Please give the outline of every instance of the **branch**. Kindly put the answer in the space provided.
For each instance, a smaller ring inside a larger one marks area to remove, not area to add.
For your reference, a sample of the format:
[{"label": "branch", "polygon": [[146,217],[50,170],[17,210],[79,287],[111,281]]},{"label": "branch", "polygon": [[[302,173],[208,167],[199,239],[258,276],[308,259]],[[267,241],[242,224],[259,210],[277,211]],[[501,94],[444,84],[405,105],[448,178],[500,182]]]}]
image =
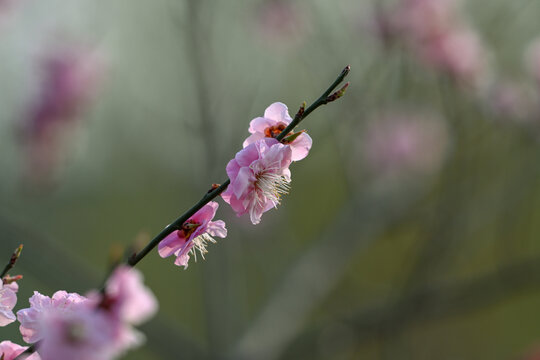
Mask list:
[{"label": "branch", "polygon": [[11,256],[9,261],[0,275],[0,279],[4,277],[14,266],[20,256],[21,253],[24,245],[20,244],[15,250]]},{"label": "branch", "polygon": [[[184,222],[191,217],[205,205],[221,194],[227,188],[230,183],[229,178],[218,187],[214,188],[203,196],[200,201],[174,221],[174,222],[167,226],[138,253],[127,259],[127,265],[134,266],[139,262],[163,240],[168,235],[174,231],[180,229]],[[350,66],[348,65],[343,70],[337,78],[323,94],[311,105],[304,111],[302,107],[293,120],[276,138],[278,141],[282,141],[285,136],[290,132],[304,119],[312,112],[319,107],[337,99],[342,96],[349,83],[346,84],[334,94],[330,94],[344,79],[350,71]]]}]

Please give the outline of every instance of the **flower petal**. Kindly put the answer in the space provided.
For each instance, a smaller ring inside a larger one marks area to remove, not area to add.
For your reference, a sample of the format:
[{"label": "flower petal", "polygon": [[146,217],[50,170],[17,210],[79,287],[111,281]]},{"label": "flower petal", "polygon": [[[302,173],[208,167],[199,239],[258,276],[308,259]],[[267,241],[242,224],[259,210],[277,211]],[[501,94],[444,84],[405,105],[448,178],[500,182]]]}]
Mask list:
[{"label": "flower petal", "polygon": [[207,230],[208,234],[212,236],[217,236],[223,238],[227,237],[227,230],[225,227],[225,222],[221,220],[216,220],[218,221],[212,221],[208,223]]},{"label": "flower petal", "polygon": [[276,102],[272,104],[265,110],[264,117],[265,118],[273,120],[277,122],[284,122],[288,124],[293,120],[288,113],[288,109],[286,105],[280,102]]},{"label": "flower petal", "polygon": [[186,243],[186,239],[180,236],[180,231],[175,231],[168,235],[159,243],[158,247],[158,251],[159,255],[163,258],[167,257],[173,254],[178,250]]},{"label": "flower petal", "polygon": [[266,116],[264,117],[258,117],[254,119],[250,122],[249,131],[251,134],[260,133],[264,134],[265,129],[275,125],[279,122],[271,118],[267,118]]},{"label": "flower petal", "polygon": [[312,146],[312,138],[306,133],[304,133],[300,135],[299,134],[298,138],[293,141],[290,145],[292,152],[291,161],[298,161],[304,159],[308,154]]}]

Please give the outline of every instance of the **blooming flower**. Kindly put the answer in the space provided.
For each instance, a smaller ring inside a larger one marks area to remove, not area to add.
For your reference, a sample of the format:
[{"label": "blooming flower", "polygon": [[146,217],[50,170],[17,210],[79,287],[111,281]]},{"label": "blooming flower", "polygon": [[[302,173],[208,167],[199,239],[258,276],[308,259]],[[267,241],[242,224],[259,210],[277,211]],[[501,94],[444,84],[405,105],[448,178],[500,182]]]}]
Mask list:
[{"label": "blooming flower", "polygon": [[63,311],[59,308],[53,308],[42,314],[40,322],[44,331],[37,350],[43,360],[73,359],[84,360],[107,360],[112,359],[118,355],[120,350],[115,345],[116,334],[118,330],[117,323],[111,322],[104,312],[99,311],[85,303],[79,303],[74,306],[74,311]]},{"label": "blooming flower", "polygon": [[[243,144],[244,148],[253,143],[264,138],[274,138],[282,132],[292,120],[288,112],[288,108],[284,103],[277,102],[270,105],[265,111],[263,117],[258,117],[252,120],[250,123],[249,131],[252,135],[247,138]],[[306,133],[302,133],[288,145],[291,147],[292,153],[291,160],[296,161],[301,160],[306,157],[312,145],[312,138]]]},{"label": "blooming flower", "polygon": [[[0,344],[0,359],[5,360],[14,360],[18,356],[24,352],[27,348],[14,343],[10,341],[2,341]],[[26,358],[26,360],[40,360],[38,353],[34,353]]]},{"label": "blooming flower", "polygon": [[64,312],[69,313],[74,312],[77,308],[77,304],[83,303],[88,300],[84,297],[75,293],[68,293],[64,291],[57,291],[51,298],[43,295],[36,291],[29,300],[31,307],[17,311],[17,318],[21,324],[20,331],[25,342],[30,343],[34,343],[41,340],[47,331],[47,327],[44,326],[41,320],[44,314],[56,309],[60,312]]},{"label": "blooming flower", "polygon": [[160,256],[164,258],[174,254],[177,258],[174,265],[182,266],[186,269],[188,267],[189,253],[193,254],[196,260],[196,250],[198,250],[203,258],[207,251],[206,247],[208,242],[216,243],[212,236],[217,236],[225,239],[227,232],[223,220],[212,221],[219,205],[215,202],[209,202],[183,224],[181,229],[173,232],[164,238],[158,245],[158,251]]},{"label": "blooming flower", "polygon": [[5,326],[15,321],[16,319],[15,315],[12,310],[18,300],[16,294],[18,287],[16,283],[4,284],[0,278],[0,326]]},{"label": "blooming flower", "polygon": [[238,216],[248,213],[253,224],[258,224],[263,213],[278,205],[282,195],[288,192],[291,179],[289,167],[292,160],[292,151],[290,146],[284,145],[272,138],[263,138],[247,146],[236,154],[235,158],[228,163],[226,170],[231,182],[226,191],[222,193],[222,198],[229,203]]},{"label": "blooming flower", "polygon": [[157,300],[153,294],[143,283],[143,278],[141,273],[136,269],[126,266],[119,266],[107,281],[105,294],[108,310],[121,320],[127,323],[137,325],[142,323],[155,314],[157,310]]}]

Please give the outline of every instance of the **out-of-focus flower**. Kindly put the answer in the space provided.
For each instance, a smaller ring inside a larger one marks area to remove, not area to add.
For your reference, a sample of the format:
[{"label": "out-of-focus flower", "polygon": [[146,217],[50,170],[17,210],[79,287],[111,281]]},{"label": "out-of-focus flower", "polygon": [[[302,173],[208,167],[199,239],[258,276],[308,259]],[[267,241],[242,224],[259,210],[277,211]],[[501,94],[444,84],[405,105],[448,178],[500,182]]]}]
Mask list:
[{"label": "out-of-focus flower", "polygon": [[81,47],[65,47],[63,48],[55,48],[41,59],[40,66],[43,78],[38,90],[38,97],[31,106],[22,133],[23,142],[26,147],[28,162],[25,177],[33,182],[49,180],[62,163],[63,142],[67,137],[66,133],[70,131],[82,110],[91,100],[96,92],[103,68],[102,63],[97,53]]},{"label": "out-of-focus flower", "polygon": [[68,293],[64,291],[58,291],[51,297],[45,296],[36,291],[29,300],[31,307],[17,311],[17,318],[21,324],[20,331],[25,342],[30,343],[34,343],[41,340],[48,330],[43,324],[42,319],[43,315],[54,310],[63,313],[71,313],[77,310],[78,305],[87,301],[85,297],[75,293]]},{"label": "out-of-focus flower", "polygon": [[16,317],[12,310],[16,304],[17,300],[16,294],[18,287],[16,283],[4,284],[0,278],[0,326],[5,326],[15,321]]},{"label": "out-of-focus flower", "polygon": [[291,180],[289,167],[292,160],[292,152],[289,146],[280,143],[272,138],[264,138],[247,146],[236,154],[235,158],[228,163],[226,170],[231,182],[226,191],[222,194],[222,198],[229,203],[238,216],[249,213],[252,224],[258,224],[263,213],[278,205],[281,199],[282,194],[288,193],[289,185]]},{"label": "out-of-focus flower", "polygon": [[115,345],[117,326],[103,313],[83,303],[79,303],[74,307],[74,311],[65,312],[58,308],[50,309],[41,316],[40,323],[44,330],[37,350],[43,360],[73,359],[88,360],[109,360],[117,356],[119,352]]},{"label": "out-of-focus flower", "polygon": [[266,41],[278,45],[284,45],[289,46],[293,44],[295,39],[300,38],[307,29],[307,24],[305,18],[306,14],[305,10],[298,7],[293,1],[287,0],[264,0],[257,9],[254,19],[256,20],[256,25],[259,29],[260,34],[264,37]]},{"label": "out-of-focus flower", "polygon": [[[18,356],[24,352],[28,347],[24,347],[14,343],[10,341],[2,341],[0,344],[0,359],[5,360],[14,360]],[[26,360],[40,360],[38,353],[34,353],[27,357],[26,356]]]},{"label": "out-of-focus flower", "polygon": [[210,202],[204,206],[194,215],[183,224],[181,229],[173,232],[163,239],[158,246],[159,255],[164,258],[174,254],[177,258],[174,263],[179,266],[184,266],[185,270],[188,266],[189,256],[190,253],[194,255],[196,260],[196,251],[199,251],[202,257],[207,253],[206,247],[208,242],[216,243],[212,236],[217,236],[225,239],[227,232],[223,220],[211,221],[216,213],[219,204],[215,202]]},{"label": "out-of-focus flower", "polygon": [[364,132],[361,150],[367,166],[372,173],[379,177],[388,178],[402,177],[408,175],[427,175],[439,169],[448,147],[448,138],[447,129],[444,123],[434,116],[395,113],[379,117],[370,122]]},{"label": "out-of-focus flower", "polygon": [[390,15],[392,26],[394,33],[398,34],[405,42],[413,53],[417,54],[423,62],[442,72],[446,73],[455,79],[461,84],[477,87],[486,82],[489,72],[488,53],[477,32],[470,27],[460,12],[459,1],[453,0],[402,0]]},{"label": "out-of-focus flower", "polygon": [[507,82],[500,82],[493,85],[488,94],[487,101],[488,108],[497,116],[506,118],[518,122],[527,122],[532,120],[534,116],[534,106],[531,94],[521,84],[505,81]]},{"label": "out-of-focus flower", "polygon": [[122,321],[130,324],[137,325],[145,321],[154,315],[158,308],[156,299],[153,293],[143,283],[143,275],[137,270],[128,266],[119,266],[109,278],[106,285],[105,300],[102,305],[106,306],[108,311]]},{"label": "out-of-focus flower", "polygon": [[536,82],[540,85],[540,38],[538,38],[529,45],[526,51],[525,58],[526,64],[531,74],[534,78]]},{"label": "out-of-focus flower", "polygon": [[[257,117],[250,122],[249,131],[252,135],[247,138],[243,144],[244,148],[257,141],[264,138],[274,138],[282,132],[292,120],[288,112],[288,108],[284,103],[277,102],[270,105],[265,111],[263,117]],[[306,157],[312,145],[312,138],[306,133],[302,133],[288,144],[292,149],[291,161],[299,161]]]},{"label": "out-of-focus flower", "polygon": [[107,360],[115,358],[134,346],[140,345],[145,337],[131,326],[139,324],[154,314],[157,309],[157,302],[150,290],[143,285],[142,276],[137,270],[122,266],[116,269],[107,282],[103,292],[94,291],[86,297],[63,291],[58,291],[50,298],[35,292],[30,299],[31,308],[21,310],[16,314],[21,323],[20,330],[25,341],[29,343],[37,343],[37,350],[43,360],[73,359],[92,360]]},{"label": "out-of-focus flower", "polygon": [[419,51],[424,60],[440,70],[447,73],[462,83],[474,85],[480,82],[486,74],[486,53],[478,34],[470,29],[464,28],[445,33],[429,42],[419,46]]}]

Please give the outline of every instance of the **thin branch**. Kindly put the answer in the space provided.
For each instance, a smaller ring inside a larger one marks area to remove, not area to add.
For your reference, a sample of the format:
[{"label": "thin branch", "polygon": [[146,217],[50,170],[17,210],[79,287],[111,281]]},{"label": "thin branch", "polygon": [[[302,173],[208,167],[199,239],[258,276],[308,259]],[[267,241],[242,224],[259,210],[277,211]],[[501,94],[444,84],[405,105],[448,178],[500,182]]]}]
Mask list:
[{"label": "thin branch", "polygon": [[[138,253],[133,255],[127,261],[127,265],[134,266],[139,262],[151,251],[168,235],[174,231],[180,229],[184,222],[191,217],[205,205],[221,194],[227,188],[230,183],[229,178],[218,187],[210,191],[203,196],[200,201],[178,218],[174,222],[167,226]],[[279,142],[300,123],[304,119],[312,112],[321,106],[340,97],[348,85],[347,84],[336,92],[337,97],[330,93],[343,81],[350,71],[350,66],[346,66],[334,82],[330,86],[315,102],[302,112],[298,112],[293,120],[276,138]]]},{"label": "thin branch", "polygon": [[9,261],[0,275],[0,279],[4,277],[14,266],[20,256],[21,253],[24,245],[20,244],[15,250],[11,256]]}]

